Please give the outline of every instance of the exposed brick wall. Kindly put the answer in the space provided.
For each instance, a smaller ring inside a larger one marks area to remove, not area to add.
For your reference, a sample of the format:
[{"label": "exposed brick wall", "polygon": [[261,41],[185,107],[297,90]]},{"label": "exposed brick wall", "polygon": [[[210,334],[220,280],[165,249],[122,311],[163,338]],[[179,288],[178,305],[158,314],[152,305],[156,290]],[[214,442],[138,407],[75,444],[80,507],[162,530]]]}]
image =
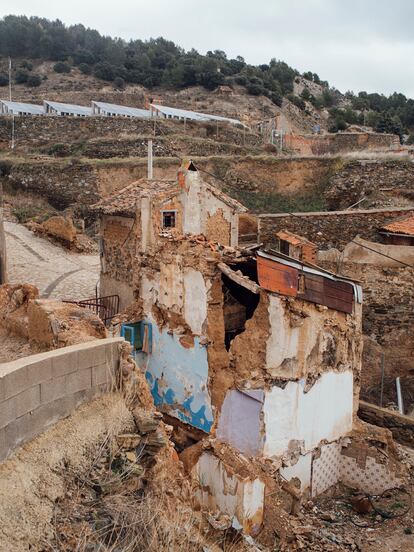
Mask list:
[{"label": "exposed brick wall", "polygon": [[108,391],[113,383],[119,360],[119,344],[124,340],[120,338],[111,338],[85,343],[27,357],[0,365],[0,461],[5,459],[14,449],[40,433],[56,421],[69,415],[80,405]]},{"label": "exposed brick wall", "polygon": [[102,233],[104,253],[104,265],[102,268],[102,273],[116,280],[132,284],[133,276],[133,262],[136,251],[136,236],[138,223],[134,223],[134,219],[125,217],[104,216],[102,222]]},{"label": "exposed brick wall", "polygon": [[281,230],[287,230],[305,237],[323,249],[328,249],[333,247],[342,249],[348,243],[358,235],[366,239],[376,241],[378,237],[377,229],[388,221],[406,215],[414,214],[414,208],[392,208],[388,209],[355,210],[347,211],[316,212],[287,214],[259,215],[259,241],[269,245],[276,244],[276,233]]}]

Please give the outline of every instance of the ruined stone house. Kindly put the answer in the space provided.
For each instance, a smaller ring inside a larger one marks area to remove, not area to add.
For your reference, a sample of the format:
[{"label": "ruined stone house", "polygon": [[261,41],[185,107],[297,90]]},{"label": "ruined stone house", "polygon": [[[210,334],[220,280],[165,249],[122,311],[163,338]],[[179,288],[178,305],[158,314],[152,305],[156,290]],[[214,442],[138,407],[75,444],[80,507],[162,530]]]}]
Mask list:
[{"label": "ruined stone house", "polygon": [[[175,181],[140,180],[96,205],[101,220],[102,294],[120,293],[123,308],[129,307],[122,333],[133,345],[137,362],[145,374],[157,407],[195,441],[210,436],[248,458],[270,462],[276,472],[286,479],[297,478],[300,493],[316,495],[340,480],[358,485],[366,475],[364,470],[376,468],[375,460],[357,463],[357,455],[346,438],[353,429],[358,403],[361,356],[361,287],[354,282],[278,252],[238,247],[238,215],[246,210],[239,203],[204,181],[194,165],[190,163],[180,169]],[[190,468],[202,485],[198,500],[228,514],[248,532],[255,533],[263,522],[266,482],[258,476],[247,475],[227,466],[224,459],[207,448],[193,456]],[[381,480],[394,481],[383,465]]]}]

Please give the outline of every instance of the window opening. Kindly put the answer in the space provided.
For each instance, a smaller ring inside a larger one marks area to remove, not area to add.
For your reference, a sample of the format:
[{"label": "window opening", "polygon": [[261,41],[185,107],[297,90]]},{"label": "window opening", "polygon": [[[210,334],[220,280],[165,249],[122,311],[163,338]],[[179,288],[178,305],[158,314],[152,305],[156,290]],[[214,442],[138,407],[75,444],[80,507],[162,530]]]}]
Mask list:
[{"label": "window opening", "polygon": [[163,228],[175,228],[176,224],[176,211],[162,211],[162,224]]}]

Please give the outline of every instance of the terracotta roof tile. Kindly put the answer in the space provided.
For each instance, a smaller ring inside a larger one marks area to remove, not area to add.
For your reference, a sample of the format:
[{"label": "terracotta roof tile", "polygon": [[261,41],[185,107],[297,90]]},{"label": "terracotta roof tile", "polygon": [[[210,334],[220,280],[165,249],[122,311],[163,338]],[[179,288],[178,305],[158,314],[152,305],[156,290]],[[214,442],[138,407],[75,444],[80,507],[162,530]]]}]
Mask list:
[{"label": "terracotta roof tile", "polygon": [[288,242],[289,243],[293,245],[297,245],[304,244],[310,245],[314,247],[316,247],[316,245],[307,239],[303,237],[293,233],[285,230],[280,231],[275,234],[278,238]]},{"label": "terracotta roof tile", "polygon": [[150,193],[155,195],[168,192],[178,190],[176,180],[153,180],[141,179],[126,186],[110,196],[99,201],[92,208],[100,213],[112,215],[135,215],[136,204],[143,193]]},{"label": "terracotta roof tile", "polygon": [[407,216],[402,219],[396,220],[386,225],[381,228],[382,231],[390,232],[394,233],[410,235],[414,236],[414,215]]}]

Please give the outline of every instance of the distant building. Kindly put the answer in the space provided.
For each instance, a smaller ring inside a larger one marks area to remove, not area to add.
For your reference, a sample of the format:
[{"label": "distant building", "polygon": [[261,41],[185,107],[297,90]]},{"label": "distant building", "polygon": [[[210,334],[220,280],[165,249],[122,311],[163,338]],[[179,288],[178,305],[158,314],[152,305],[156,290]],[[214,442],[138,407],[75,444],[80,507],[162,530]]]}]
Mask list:
[{"label": "distant building", "polygon": [[92,101],[92,115],[111,117],[143,118],[148,118],[152,116],[149,110],[136,108],[125,106],[102,102]]},{"label": "distant building", "polygon": [[282,230],[275,235],[278,239],[278,250],[282,253],[298,260],[314,264],[316,260],[317,246],[305,238],[288,231]]},{"label": "distant building", "polygon": [[414,214],[409,216],[396,220],[382,227],[379,231],[382,237],[384,243],[394,245],[399,245],[414,246]]},{"label": "distant building", "polygon": [[66,116],[77,117],[84,117],[92,115],[92,108],[84,106],[48,101],[44,101],[44,113],[48,115]]},{"label": "distant building", "polygon": [[33,115],[43,115],[44,111],[43,106],[34,104],[18,102],[4,100],[0,100],[0,113],[3,115],[14,115],[18,116]]}]

